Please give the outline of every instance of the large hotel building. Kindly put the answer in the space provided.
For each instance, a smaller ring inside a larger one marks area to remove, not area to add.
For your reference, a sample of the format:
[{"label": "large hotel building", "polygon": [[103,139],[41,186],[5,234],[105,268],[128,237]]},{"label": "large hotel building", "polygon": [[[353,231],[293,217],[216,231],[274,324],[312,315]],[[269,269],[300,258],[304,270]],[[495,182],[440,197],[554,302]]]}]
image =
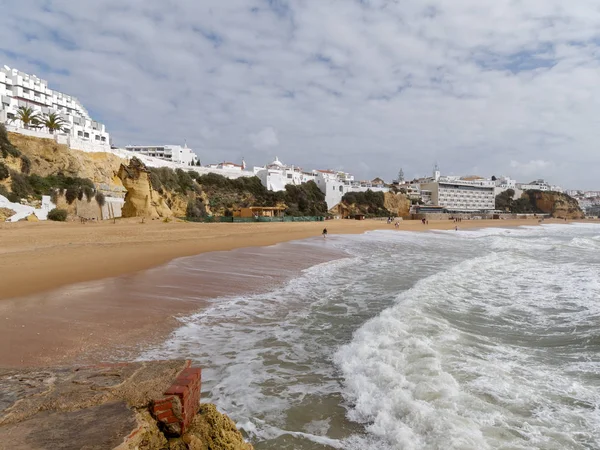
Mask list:
[{"label": "large hotel building", "polygon": [[420,188],[431,193],[431,204],[441,206],[452,212],[467,212],[490,211],[495,209],[495,185],[494,181],[479,178],[467,180],[456,177],[445,177],[441,176],[438,168],[436,167],[432,178],[427,182],[421,183]]}]

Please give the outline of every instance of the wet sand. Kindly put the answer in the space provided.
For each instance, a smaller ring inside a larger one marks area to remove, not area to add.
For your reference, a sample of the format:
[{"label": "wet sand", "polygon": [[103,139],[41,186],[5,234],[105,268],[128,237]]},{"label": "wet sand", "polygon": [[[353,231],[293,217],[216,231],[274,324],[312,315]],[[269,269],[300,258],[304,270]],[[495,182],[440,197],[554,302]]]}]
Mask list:
[{"label": "wet sand", "polygon": [[[278,243],[318,236],[325,225],[331,234],[359,233],[377,229],[395,230],[384,221],[346,221],[312,223],[201,224],[125,221],[119,223],[81,224],[34,223],[0,224],[0,348],[0,366],[62,365],[69,363],[86,363],[110,359],[129,359],[145,346],[161,342],[178,324],[176,317],[201,310],[211,298],[257,292],[292,277],[301,270],[345,255],[327,246],[327,241],[319,237],[312,240],[273,245]],[[458,224],[460,229],[475,227],[533,225],[538,221],[466,221]],[[401,222],[400,230],[454,229],[453,221],[433,221],[428,225],[412,221]]]}]

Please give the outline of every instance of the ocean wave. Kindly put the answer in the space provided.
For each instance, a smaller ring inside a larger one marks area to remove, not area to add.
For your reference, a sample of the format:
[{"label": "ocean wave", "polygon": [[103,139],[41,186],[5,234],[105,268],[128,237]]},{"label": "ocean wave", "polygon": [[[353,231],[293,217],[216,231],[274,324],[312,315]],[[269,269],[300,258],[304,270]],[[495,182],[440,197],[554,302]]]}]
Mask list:
[{"label": "ocean wave", "polygon": [[[259,294],[213,298],[203,312],[181,319],[182,325],[165,344],[144,354],[143,358],[187,357],[203,367],[203,401],[210,401],[229,414],[254,442],[266,449],[292,448],[299,449],[477,449],[498,448],[583,449],[599,447],[600,371],[597,361],[600,344],[597,326],[600,321],[600,254],[579,248],[575,239],[597,241],[597,228],[555,225],[504,229],[416,233],[389,230],[329,239],[326,245],[344,251],[348,257],[308,268],[286,283]],[[191,259],[186,267],[192,277],[197,269]],[[310,251],[315,246],[307,245],[297,251]],[[250,274],[261,273],[258,264]]]},{"label": "ocean wave", "polygon": [[[506,254],[491,253],[487,256],[473,258],[418,282],[412,289],[400,294],[395,305],[367,323],[355,333],[353,341],[337,351],[335,360],[345,378],[345,397],[352,407],[349,413],[351,419],[365,424],[368,431],[386,444],[408,449],[418,448],[481,449],[509,446],[513,448],[585,448],[589,445],[599,446],[600,420],[595,412],[600,406],[600,396],[597,390],[576,382],[577,378],[562,371],[575,358],[592,358],[600,346],[584,347],[590,336],[581,327],[590,329],[600,319],[598,271],[574,264],[554,265]],[[546,346],[550,341],[555,345],[549,351]]]}]

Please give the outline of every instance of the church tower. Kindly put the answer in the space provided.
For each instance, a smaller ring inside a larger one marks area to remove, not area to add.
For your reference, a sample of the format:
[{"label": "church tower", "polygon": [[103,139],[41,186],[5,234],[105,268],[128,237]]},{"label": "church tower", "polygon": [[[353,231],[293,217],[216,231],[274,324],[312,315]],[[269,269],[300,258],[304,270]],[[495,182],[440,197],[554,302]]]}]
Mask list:
[{"label": "church tower", "polygon": [[441,175],[437,161],[434,166],[433,175],[433,177],[435,181],[439,181]]}]

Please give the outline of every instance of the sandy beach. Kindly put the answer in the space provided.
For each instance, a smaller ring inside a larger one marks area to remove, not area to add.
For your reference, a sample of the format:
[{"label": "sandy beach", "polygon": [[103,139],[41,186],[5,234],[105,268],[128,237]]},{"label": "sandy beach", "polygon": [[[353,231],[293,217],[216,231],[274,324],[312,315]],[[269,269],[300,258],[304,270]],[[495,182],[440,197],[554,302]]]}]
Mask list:
[{"label": "sandy beach", "polygon": [[[394,230],[394,226],[378,220],[352,221],[348,220],[308,223],[200,224],[195,223],[150,221],[143,224],[137,219],[120,221],[90,224],[41,222],[33,223],[0,224],[0,319],[4,323],[0,330],[0,360],[3,366],[58,364],[93,361],[107,356],[128,358],[141,346],[161,341],[177,324],[175,317],[199,311],[210,298],[261,289],[267,283],[279,282],[296,271],[343,256],[325,249],[318,252],[294,251],[299,256],[292,259],[276,247],[263,247],[290,241],[319,237],[324,226],[332,236],[381,229]],[[179,279],[180,268],[167,263],[173,259],[203,254],[202,266],[210,269],[194,272],[194,286],[187,286],[183,278]],[[478,227],[506,227],[538,224],[537,220],[514,220],[478,221],[459,222],[459,229]],[[431,221],[427,226],[418,221],[400,222],[400,231],[423,231],[431,229],[453,229],[457,225],[451,221]],[[236,249],[236,253],[212,253]]]}]

